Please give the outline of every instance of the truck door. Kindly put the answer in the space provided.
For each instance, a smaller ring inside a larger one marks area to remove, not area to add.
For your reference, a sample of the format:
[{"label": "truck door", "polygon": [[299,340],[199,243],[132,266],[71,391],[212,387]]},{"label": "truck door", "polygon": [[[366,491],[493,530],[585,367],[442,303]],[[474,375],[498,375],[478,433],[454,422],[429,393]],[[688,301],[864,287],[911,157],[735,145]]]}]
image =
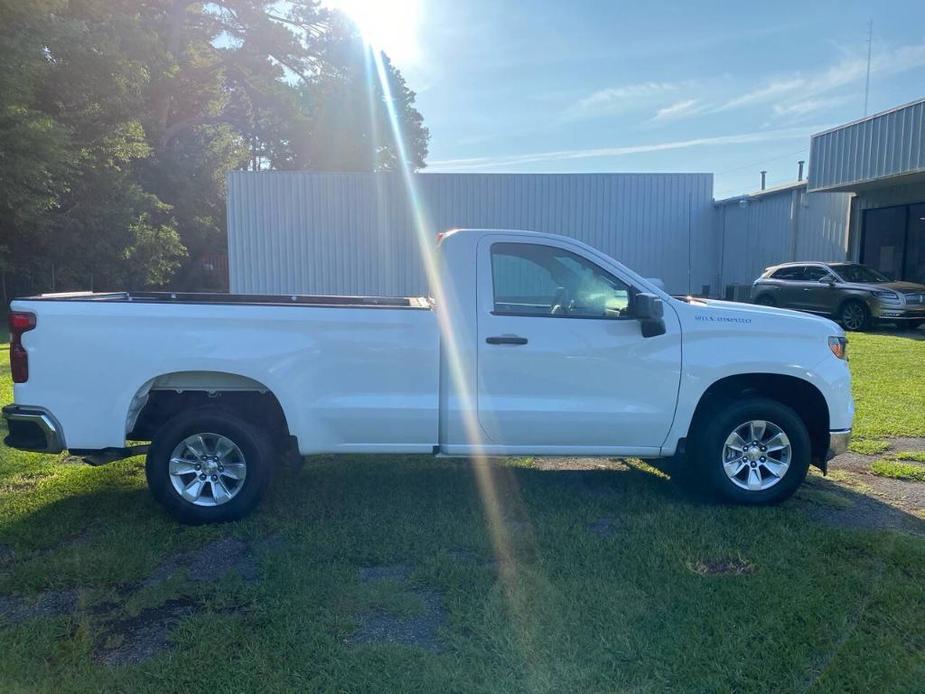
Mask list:
[{"label": "truck door", "polygon": [[587,257],[581,247],[567,242],[516,236],[492,235],[481,238],[477,256],[478,294],[477,332],[478,418],[490,446],[525,447],[540,453],[543,447],[582,449],[623,448],[654,448],[663,444],[672,423],[680,378],[681,356],[680,329],[677,317],[668,306],[665,310],[666,334],[643,338],[639,321],[630,314],[631,295],[638,290],[620,276],[619,266],[602,267],[602,259]]}]

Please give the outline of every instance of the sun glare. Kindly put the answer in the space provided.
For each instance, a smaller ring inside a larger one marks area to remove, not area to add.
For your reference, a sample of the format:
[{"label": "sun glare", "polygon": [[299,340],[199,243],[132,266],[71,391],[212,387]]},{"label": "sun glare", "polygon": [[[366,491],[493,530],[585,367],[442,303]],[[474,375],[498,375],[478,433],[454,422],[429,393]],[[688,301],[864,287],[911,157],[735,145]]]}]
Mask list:
[{"label": "sun glare", "polygon": [[419,0],[329,0],[326,4],[345,13],[356,24],[364,38],[371,46],[386,53],[390,58],[401,66],[415,61],[420,53],[417,35],[421,17],[421,6]]}]

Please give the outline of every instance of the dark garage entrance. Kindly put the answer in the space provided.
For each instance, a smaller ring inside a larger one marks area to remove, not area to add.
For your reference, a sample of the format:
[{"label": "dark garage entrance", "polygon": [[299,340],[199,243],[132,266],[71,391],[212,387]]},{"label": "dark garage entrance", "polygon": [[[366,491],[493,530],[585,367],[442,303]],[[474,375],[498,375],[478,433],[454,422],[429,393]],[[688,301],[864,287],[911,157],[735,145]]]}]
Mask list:
[{"label": "dark garage entrance", "polygon": [[874,268],[895,279],[925,283],[925,203],[866,210],[863,217],[861,256],[861,262]]}]

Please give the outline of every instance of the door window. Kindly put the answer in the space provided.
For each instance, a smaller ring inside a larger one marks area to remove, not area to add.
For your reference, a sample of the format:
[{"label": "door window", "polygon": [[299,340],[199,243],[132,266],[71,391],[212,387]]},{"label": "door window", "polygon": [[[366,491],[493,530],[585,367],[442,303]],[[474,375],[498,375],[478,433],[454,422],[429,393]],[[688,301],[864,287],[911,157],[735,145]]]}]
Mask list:
[{"label": "door window", "polygon": [[830,276],[830,274],[827,269],[817,266],[807,266],[803,274],[803,281],[818,282]]},{"label": "door window", "polygon": [[573,318],[620,318],[628,316],[631,293],[628,286],[596,265],[578,255],[557,247],[535,244],[513,243],[498,243],[491,246],[491,256],[495,314]]},{"label": "door window", "polygon": [[772,278],[776,280],[780,280],[797,281],[802,279],[803,275],[804,266],[789,266],[778,270],[773,273]]}]

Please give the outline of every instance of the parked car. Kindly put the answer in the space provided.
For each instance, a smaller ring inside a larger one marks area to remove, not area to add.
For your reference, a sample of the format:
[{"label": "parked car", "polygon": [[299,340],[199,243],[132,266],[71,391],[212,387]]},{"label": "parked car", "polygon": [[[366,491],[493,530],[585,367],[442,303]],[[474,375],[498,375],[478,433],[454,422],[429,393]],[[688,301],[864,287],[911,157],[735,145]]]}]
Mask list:
[{"label": "parked car", "polygon": [[683,453],[705,483],[726,500],[747,504],[775,503],[793,494],[812,463],[824,468],[828,459],[848,446],[854,411],[842,329],[829,320],[778,309],[711,300],[679,300],[595,249],[569,238],[521,231],[467,230],[445,234],[436,247],[433,298],[209,295],[142,293],[44,295],[12,302],[10,348],[15,404],[4,408],[11,447],[54,453],[65,448],[96,463],[135,453],[125,441],[151,441],[145,466],[153,496],[184,522],[222,521],[242,517],[257,504],[282,443],[293,442],[300,454],[359,453],[519,456],[538,455],[665,457]]},{"label": "parked car", "polygon": [[864,330],[879,322],[894,322],[905,328],[914,329],[925,323],[925,284],[891,280],[877,270],[858,263],[840,262],[797,262],[771,266],[753,283],[752,300],[757,304],[801,310],[833,317],[849,330]]}]

